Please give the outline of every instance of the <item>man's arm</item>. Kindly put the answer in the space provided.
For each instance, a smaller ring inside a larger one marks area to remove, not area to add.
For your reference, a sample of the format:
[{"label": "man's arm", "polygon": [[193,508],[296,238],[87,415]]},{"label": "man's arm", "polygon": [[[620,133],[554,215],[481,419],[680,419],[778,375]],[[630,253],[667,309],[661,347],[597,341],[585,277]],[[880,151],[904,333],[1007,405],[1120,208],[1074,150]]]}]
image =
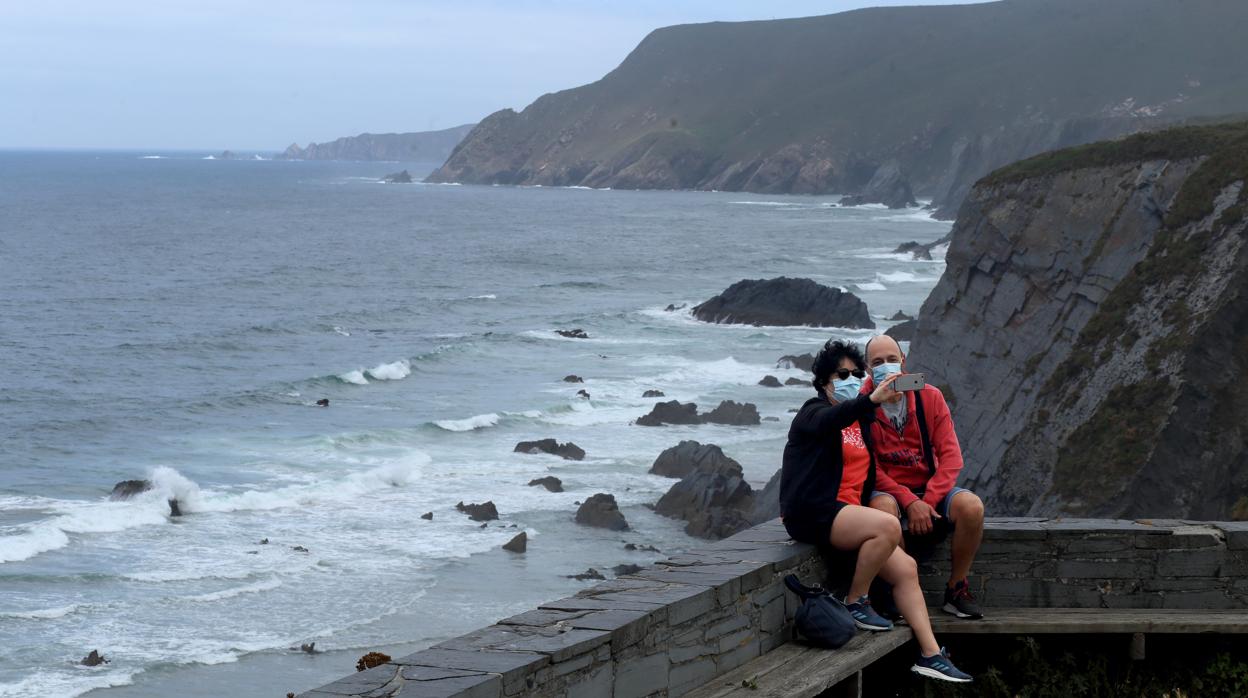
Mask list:
[{"label": "man's arm", "polygon": [[939,390],[928,391],[924,390],[923,395],[925,411],[928,418],[929,433],[938,465],[936,472],[928,482],[923,500],[935,509],[955,485],[964,463],[960,447],[947,403]]}]

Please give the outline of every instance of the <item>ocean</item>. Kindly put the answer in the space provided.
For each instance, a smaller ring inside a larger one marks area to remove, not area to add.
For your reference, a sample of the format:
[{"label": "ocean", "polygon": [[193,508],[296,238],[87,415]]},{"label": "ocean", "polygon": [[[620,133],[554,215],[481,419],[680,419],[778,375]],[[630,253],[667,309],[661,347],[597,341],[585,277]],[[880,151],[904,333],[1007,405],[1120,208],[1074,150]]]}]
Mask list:
[{"label": "ocean", "polygon": [[[791,410],[814,393],[810,387],[761,388],[762,376],[803,377],[798,370],[775,368],[779,356],[813,351],[830,336],[864,340],[872,331],[714,325],[695,321],[687,309],[742,279],[793,275],[848,289],[865,300],[881,329],[896,310],[915,314],[944,266],[890,253],[902,241],[934,241],[951,227],[918,209],[838,208],[834,197],[378,183],[379,176],[402,169],[425,174],[437,163],[352,163],[206,159],[203,152],[0,152],[0,696],[274,696],[306,690],[352,672],[356,658],[373,649],[399,656],[593,584],[567,576],[626,563],[646,564],[702,543],[648,509],[675,481],[646,474],[659,452],[687,438],[721,445],[759,488],[777,468]],[[629,424],[659,399],[641,397],[650,388],[707,410],[725,399],[753,402],[768,420],[757,426],[640,427]],[[577,502],[599,491],[614,494],[631,528],[623,533],[580,527],[572,521]],[[588,452],[584,462],[512,452],[516,442],[549,437],[574,442]],[[455,510],[457,502],[495,502],[501,518],[483,527]],[[126,502],[107,499],[115,482],[149,478],[155,488]],[[516,556],[499,548],[520,530],[529,533],[528,553]],[[525,484],[548,474],[563,480],[562,494]],[[94,648],[110,661],[94,668],[78,664]],[[590,338],[566,339],[554,331],[576,327]],[[177,497],[184,516],[169,517],[170,497]],[[626,543],[656,547],[659,553],[624,549]]]}]

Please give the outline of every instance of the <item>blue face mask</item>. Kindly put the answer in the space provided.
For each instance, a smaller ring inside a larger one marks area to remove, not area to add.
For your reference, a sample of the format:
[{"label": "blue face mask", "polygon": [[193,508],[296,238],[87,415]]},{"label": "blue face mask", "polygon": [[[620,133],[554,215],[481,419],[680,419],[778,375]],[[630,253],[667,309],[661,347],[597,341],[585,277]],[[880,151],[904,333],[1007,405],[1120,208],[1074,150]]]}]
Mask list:
[{"label": "blue face mask", "polygon": [[877,386],[893,374],[901,373],[901,363],[884,363],[872,368],[874,382]]},{"label": "blue face mask", "polygon": [[861,387],[863,383],[863,379],[851,376],[845,380],[833,379],[832,384],[834,388],[833,397],[837,402],[844,402],[853,399],[858,396]]}]

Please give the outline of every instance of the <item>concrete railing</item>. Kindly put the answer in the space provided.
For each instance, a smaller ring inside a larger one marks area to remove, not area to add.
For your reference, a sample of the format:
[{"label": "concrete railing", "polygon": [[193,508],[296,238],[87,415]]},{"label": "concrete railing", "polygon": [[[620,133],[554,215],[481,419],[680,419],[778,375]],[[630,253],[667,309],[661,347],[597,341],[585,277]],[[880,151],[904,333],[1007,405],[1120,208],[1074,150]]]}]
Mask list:
[{"label": "concrete railing", "polygon": [[[305,698],[375,696],[483,698],[522,695],[573,697],[679,695],[739,666],[789,640],[796,599],[784,591],[782,577],[792,571],[808,582],[823,578],[823,561],[811,546],[792,543],[778,521],[773,521],[627,576],[597,586],[300,695]],[[971,581],[985,607],[1248,608],[1248,523],[1086,520],[990,519]],[[948,570],[947,544],[922,568],[923,584],[933,604],[938,603]]]}]

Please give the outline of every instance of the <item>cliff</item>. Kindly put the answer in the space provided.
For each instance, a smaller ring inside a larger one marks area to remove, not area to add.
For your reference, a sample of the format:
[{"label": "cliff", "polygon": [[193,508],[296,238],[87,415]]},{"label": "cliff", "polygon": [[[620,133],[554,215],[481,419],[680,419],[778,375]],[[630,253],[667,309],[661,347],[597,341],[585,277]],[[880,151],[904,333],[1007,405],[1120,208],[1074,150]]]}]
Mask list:
[{"label": "cliff", "polygon": [[443,162],[462,139],[474,128],[475,124],[469,124],[448,129],[424,132],[380,134],[366,133],[351,137],[344,137],[322,144],[310,143],[305,149],[294,143],[274,159],[297,160],[403,161],[408,162]]},{"label": "cliff", "polygon": [[669,188],[804,193],[858,193],[883,168],[896,169],[917,195],[955,209],[974,181],[1000,166],[1043,151],[1129,134],[1187,117],[1248,111],[1248,75],[1237,68],[1248,63],[1248,43],[1240,40],[1248,18],[1248,4],[1210,0],[1007,0],[987,4],[866,9],[812,18],[675,26],[654,31],[614,70],[593,84],[543,96],[519,113],[508,108],[488,116],[465,139],[431,180],[476,183],[567,185],[642,189]]},{"label": "cliff", "polygon": [[909,365],[946,389],[967,460],[963,481],[983,494],[993,514],[1222,518],[1248,510],[1248,355],[1248,194],[1248,122],[1166,130],[1044,155],[1001,170],[978,182],[962,207],[952,233],[946,271],[921,309]]}]

